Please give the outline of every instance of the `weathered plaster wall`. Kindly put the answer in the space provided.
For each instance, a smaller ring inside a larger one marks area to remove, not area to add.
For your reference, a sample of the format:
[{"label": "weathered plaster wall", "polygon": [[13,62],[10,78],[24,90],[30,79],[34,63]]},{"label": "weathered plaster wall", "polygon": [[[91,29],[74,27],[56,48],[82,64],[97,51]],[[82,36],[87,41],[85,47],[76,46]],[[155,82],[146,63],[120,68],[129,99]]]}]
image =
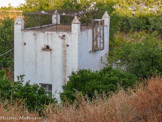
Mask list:
[{"label": "weathered plaster wall", "polygon": [[104,67],[104,63],[107,63],[107,59],[106,54],[108,54],[109,48],[109,41],[108,30],[108,26],[105,26],[104,37],[105,46],[104,50],[100,51],[91,52],[92,48],[92,29],[86,30],[87,31],[82,31],[79,35],[79,52],[78,50],[79,54],[79,69],[89,69],[93,70],[93,71],[102,69]]},{"label": "weathered plaster wall", "polygon": [[[70,33],[58,32],[60,33],[52,32],[30,31],[17,31],[16,37],[15,40],[15,81],[17,80],[16,76],[22,75],[24,74],[25,75],[24,80],[26,81],[30,80],[31,84],[35,83],[40,84],[38,83],[43,83],[52,84],[53,90],[53,94],[54,92],[57,98],[60,92],[62,91],[62,85],[65,84],[72,71],[76,71],[78,68],[78,55],[78,49],[77,45],[78,45],[76,40],[72,40],[75,39],[75,35]],[[48,44],[51,49],[51,51],[45,51],[41,50]]]}]

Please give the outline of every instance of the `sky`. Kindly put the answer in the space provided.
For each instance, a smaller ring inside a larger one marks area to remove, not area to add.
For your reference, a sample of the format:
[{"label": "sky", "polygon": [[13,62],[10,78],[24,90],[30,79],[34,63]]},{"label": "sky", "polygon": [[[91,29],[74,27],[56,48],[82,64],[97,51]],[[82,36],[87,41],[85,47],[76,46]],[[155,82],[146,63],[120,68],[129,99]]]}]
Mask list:
[{"label": "sky", "polygon": [[25,0],[0,0],[0,7],[6,6],[7,8],[9,3],[12,5],[10,6],[16,7],[25,2]]}]

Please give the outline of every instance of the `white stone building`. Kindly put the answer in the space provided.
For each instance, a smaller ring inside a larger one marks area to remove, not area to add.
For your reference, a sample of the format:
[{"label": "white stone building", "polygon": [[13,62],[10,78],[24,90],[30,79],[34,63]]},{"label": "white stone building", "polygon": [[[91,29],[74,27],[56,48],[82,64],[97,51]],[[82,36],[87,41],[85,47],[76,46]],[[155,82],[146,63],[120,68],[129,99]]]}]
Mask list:
[{"label": "white stone building", "polygon": [[[62,92],[62,87],[68,80],[68,76],[70,76],[72,72],[75,72],[81,69],[90,69],[94,71],[102,69],[104,66],[103,62],[107,59],[106,55],[108,54],[109,48],[109,35],[110,17],[106,11],[102,19],[98,19],[94,20],[94,23],[99,23],[104,22],[104,26],[97,26],[94,24],[93,28],[89,28],[81,29],[81,24],[79,20],[75,17],[70,26],[68,31],[68,27],[65,27],[66,29],[55,31],[54,26],[47,27],[43,29],[24,29],[24,21],[20,16],[16,19],[14,27],[14,80],[17,81],[17,76],[25,75],[24,81],[30,81],[31,85],[35,83],[40,85],[47,90],[52,92],[53,97],[59,98],[59,93]],[[52,18],[53,24],[60,24],[60,16],[56,13]]]}]

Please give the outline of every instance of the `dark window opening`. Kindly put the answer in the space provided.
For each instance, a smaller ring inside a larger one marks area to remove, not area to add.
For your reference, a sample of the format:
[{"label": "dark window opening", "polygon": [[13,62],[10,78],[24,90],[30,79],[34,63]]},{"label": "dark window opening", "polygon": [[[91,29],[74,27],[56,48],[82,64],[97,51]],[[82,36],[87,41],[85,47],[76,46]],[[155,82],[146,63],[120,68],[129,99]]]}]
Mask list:
[{"label": "dark window opening", "polygon": [[40,86],[45,89],[46,93],[47,96],[52,97],[52,84],[46,84],[40,83]]},{"label": "dark window opening", "polygon": [[47,45],[46,44],[46,49],[50,49],[51,48]]}]

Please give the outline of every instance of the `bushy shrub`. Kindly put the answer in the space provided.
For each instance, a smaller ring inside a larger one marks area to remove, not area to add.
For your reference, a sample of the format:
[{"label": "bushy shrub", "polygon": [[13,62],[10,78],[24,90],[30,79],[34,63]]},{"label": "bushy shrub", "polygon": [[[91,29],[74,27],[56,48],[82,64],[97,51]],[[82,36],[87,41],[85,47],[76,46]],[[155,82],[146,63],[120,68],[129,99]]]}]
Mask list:
[{"label": "bushy shrub", "polygon": [[145,34],[146,37],[142,37],[144,38],[141,40],[132,41],[130,40],[129,42],[125,40],[125,42],[123,41],[119,48],[114,49],[114,53],[110,60],[108,61],[113,60],[112,65],[116,64],[114,65],[116,66],[123,67],[127,72],[135,74],[138,78],[146,78],[150,77],[154,74],[162,74],[162,53],[161,40],[156,40],[155,36],[157,36],[157,34]]},{"label": "bushy shrub", "polygon": [[76,98],[75,93],[80,93],[84,95],[84,96],[86,95],[90,98],[94,97],[95,95],[95,91],[100,94],[105,93],[116,91],[119,85],[126,89],[127,88],[130,86],[134,86],[132,85],[137,81],[136,76],[129,73],[122,72],[122,71],[118,69],[114,69],[111,67],[106,67],[100,71],[93,72],[89,70],[81,70],[76,73],[72,73],[68,82],[65,86],[63,86],[64,91],[61,95],[61,99],[64,101],[67,100],[70,102],[71,102]]},{"label": "bushy shrub", "polygon": [[45,105],[49,105],[51,103],[56,103],[56,100],[50,97],[46,96],[46,93],[44,89],[35,84],[34,85],[30,85],[29,82],[23,84],[23,76],[19,77],[20,80],[16,82],[7,80],[5,75],[5,71],[1,70],[0,73],[0,98],[1,102],[3,102],[7,100],[13,103],[15,102],[13,101],[22,100],[25,104],[29,111],[34,111],[41,112],[45,106]]}]

